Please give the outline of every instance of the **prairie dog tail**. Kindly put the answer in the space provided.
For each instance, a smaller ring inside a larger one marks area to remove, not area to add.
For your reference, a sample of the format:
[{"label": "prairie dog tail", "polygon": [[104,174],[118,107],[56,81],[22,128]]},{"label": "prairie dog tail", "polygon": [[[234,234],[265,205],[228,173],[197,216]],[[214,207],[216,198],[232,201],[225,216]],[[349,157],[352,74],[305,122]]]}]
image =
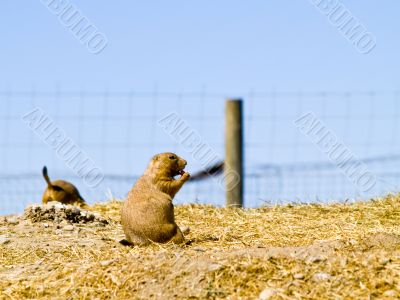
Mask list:
[{"label": "prairie dog tail", "polygon": [[48,175],[47,168],[48,167],[44,166],[42,172],[43,176],[46,181],[48,185],[48,187],[52,187],[52,185],[50,179]]},{"label": "prairie dog tail", "polygon": [[209,167],[204,170],[200,171],[196,173],[191,176],[190,181],[194,181],[206,179],[210,177],[218,175],[223,172],[224,166],[224,162],[222,161],[223,162],[219,162]]}]

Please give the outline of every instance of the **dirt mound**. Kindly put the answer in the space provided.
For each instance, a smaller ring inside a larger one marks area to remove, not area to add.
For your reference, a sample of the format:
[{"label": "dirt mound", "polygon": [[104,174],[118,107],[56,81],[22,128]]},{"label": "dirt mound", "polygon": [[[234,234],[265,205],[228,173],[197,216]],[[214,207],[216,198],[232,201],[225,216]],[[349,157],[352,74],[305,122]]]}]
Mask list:
[{"label": "dirt mound", "polygon": [[333,239],[335,240],[319,240],[315,241],[312,245],[292,247],[270,247],[266,248],[264,247],[249,249],[244,249],[233,251],[228,255],[235,257],[240,256],[248,256],[260,258],[291,258],[296,259],[303,260],[307,262],[315,262],[324,261],[334,256],[335,252],[345,247],[346,243],[342,240]]},{"label": "dirt mound", "polygon": [[400,245],[400,236],[395,234],[380,232],[372,234],[366,239],[365,240],[365,245],[372,248],[373,247],[378,248],[389,249],[398,249]]},{"label": "dirt mound", "polygon": [[66,221],[69,223],[99,223],[105,225],[107,225],[109,222],[99,214],[84,210],[78,207],[70,205],[66,205],[56,202],[52,202],[42,205],[33,205],[26,208],[22,219],[29,220],[34,223],[39,222],[47,221],[51,221],[56,223],[60,223]]},{"label": "dirt mound", "polygon": [[[29,207],[23,216],[7,216],[0,219],[0,299],[215,299],[393,299],[398,299],[400,295],[400,226],[400,196],[352,204],[279,206],[254,209],[229,209],[200,205],[176,206],[175,213],[179,226],[192,228],[186,237],[192,242],[179,246],[171,244],[153,244],[146,247],[128,247],[118,242],[125,237],[120,221],[121,201],[114,201],[93,205],[85,210],[55,203]],[[109,222],[106,227],[100,221],[105,218]]]}]

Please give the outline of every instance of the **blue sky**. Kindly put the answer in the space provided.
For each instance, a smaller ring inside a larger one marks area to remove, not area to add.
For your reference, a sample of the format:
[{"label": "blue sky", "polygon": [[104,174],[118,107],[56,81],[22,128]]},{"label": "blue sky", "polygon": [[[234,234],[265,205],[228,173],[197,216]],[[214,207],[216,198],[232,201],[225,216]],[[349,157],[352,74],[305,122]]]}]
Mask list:
[{"label": "blue sky", "polygon": [[392,89],[398,87],[400,67],[398,56],[400,43],[398,37],[400,21],[398,17],[400,3],[394,0],[382,2],[374,1],[342,1],[377,39],[377,47],[369,55],[360,55],[353,47],[308,0],[252,1],[153,1],[72,1],[108,38],[108,47],[99,55],[90,54],[59,22],[40,1],[21,1],[0,1],[1,29],[0,82],[6,87],[47,89],[57,84],[68,90],[83,87],[94,90],[107,88],[115,90],[126,90],[130,88],[149,90],[156,84],[163,90],[198,90],[205,85],[209,91],[229,91],[268,90],[272,87],[281,90],[325,90]]}]

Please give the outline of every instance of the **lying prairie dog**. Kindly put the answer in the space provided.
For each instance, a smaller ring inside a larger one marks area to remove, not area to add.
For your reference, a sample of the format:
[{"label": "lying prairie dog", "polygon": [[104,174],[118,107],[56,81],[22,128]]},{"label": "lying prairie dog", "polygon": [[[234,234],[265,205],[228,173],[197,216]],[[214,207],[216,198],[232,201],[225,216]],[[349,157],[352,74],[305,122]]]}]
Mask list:
[{"label": "lying prairie dog", "polygon": [[62,180],[50,181],[47,170],[45,165],[42,171],[43,176],[47,183],[47,187],[43,194],[42,201],[45,204],[52,201],[56,201],[65,204],[77,205],[81,207],[87,206],[85,201],[80,194],[77,188],[72,184],[66,181]]}]

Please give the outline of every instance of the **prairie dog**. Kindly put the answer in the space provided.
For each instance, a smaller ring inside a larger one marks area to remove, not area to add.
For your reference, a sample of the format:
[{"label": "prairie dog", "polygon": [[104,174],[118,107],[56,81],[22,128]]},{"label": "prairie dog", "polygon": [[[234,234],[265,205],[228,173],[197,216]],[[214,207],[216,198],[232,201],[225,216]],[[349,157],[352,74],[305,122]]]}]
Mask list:
[{"label": "prairie dog", "polygon": [[75,204],[82,207],[86,207],[86,203],[80,194],[77,188],[72,184],[66,181],[62,180],[50,181],[47,170],[47,166],[44,166],[42,172],[43,176],[47,183],[47,187],[43,195],[42,201],[45,205],[48,202],[55,201],[60,202],[64,204]]},{"label": "prairie dog", "polygon": [[[183,185],[190,178],[189,174],[183,171],[187,163],[185,160],[173,153],[162,153],[154,156],[151,160],[143,176],[140,177],[129,193],[122,208],[121,222],[128,242],[134,245],[146,245],[152,242],[165,243],[170,241],[179,244],[184,242],[184,236],[175,222],[174,213],[173,198]],[[173,178],[178,175],[182,176],[178,179]]]}]

